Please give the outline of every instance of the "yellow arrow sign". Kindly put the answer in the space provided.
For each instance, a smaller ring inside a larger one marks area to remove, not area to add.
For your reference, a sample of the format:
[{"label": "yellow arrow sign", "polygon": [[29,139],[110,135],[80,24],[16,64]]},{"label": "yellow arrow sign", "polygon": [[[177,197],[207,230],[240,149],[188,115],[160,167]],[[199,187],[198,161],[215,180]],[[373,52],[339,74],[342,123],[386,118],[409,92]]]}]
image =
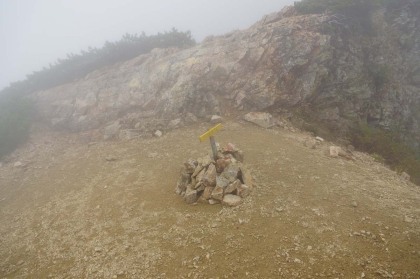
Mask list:
[{"label": "yellow arrow sign", "polygon": [[200,142],[202,142],[206,140],[210,137],[212,136],[223,127],[222,126],[220,123],[210,129],[206,132],[200,136],[199,137]]}]

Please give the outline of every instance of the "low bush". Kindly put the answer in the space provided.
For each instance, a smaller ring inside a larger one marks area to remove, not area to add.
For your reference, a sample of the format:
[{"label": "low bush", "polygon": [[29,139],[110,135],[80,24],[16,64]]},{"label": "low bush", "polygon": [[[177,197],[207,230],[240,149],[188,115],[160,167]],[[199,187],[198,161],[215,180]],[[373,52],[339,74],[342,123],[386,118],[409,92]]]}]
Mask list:
[{"label": "low bush", "polygon": [[366,123],[361,122],[354,126],[349,135],[349,137],[353,145],[358,149],[372,154],[376,154],[375,156],[383,158],[383,162],[391,167],[398,172],[405,172],[409,174],[413,182],[420,185],[420,158],[418,152],[404,143],[399,138],[395,133],[370,126]]},{"label": "low bush", "polygon": [[9,94],[0,96],[0,159],[14,150],[21,144],[25,142],[30,132],[31,122],[33,111],[30,101],[18,95],[13,95]]}]

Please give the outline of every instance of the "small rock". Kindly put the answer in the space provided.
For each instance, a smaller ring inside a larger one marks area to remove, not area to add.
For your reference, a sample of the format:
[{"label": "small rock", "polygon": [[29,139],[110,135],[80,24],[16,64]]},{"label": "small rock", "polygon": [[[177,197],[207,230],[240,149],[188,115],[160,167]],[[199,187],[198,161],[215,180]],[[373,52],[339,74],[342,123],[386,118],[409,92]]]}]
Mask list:
[{"label": "small rock", "polygon": [[211,198],[215,200],[222,201],[223,199],[224,192],[224,188],[223,188],[219,186],[215,186],[211,194]]},{"label": "small rock", "polygon": [[229,184],[230,183],[229,180],[222,176],[217,176],[216,179],[216,186],[221,187],[219,188],[225,189]]},{"label": "small rock", "polygon": [[206,187],[204,190],[204,191],[201,197],[206,200],[209,200],[211,197],[212,192],[214,188],[215,187]]},{"label": "small rock", "polygon": [[193,174],[198,165],[198,162],[196,160],[190,159],[188,161],[184,163],[184,166],[186,173]]},{"label": "small rock", "polygon": [[104,159],[108,162],[112,162],[117,160],[117,158],[112,156],[108,156]]},{"label": "small rock", "polygon": [[95,247],[95,252],[99,253],[102,252],[102,248],[100,247]]},{"label": "small rock", "polygon": [[158,154],[157,152],[152,152],[148,154],[147,157],[150,158],[155,158],[159,155]]},{"label": "small rock", "polygon": [[352,201],[351,205],[353,205],[351,206],[355,208],[358,207],[358,203],[356,201]]},{"label": "small rock", "polygon": [[412,223],[413,221],[413,219],[411,217],[407,216],[405,216],[404,219],[404,221],[408,223]]},{"label": "small rock", "polygon": [[220,201],[212,199],[209,199],[209,203],[210,205],[219,204],[220,202]]},{"label": "small rock", "polygon": [[212,160],[208,154],[207,156],[205,156],[201,158],[200,158],[197,160],[199,164],[200,164],[204,167],[205,167],[209,166],[212,161]]},{"label": "small rock", "polygon": [[189,187],[188,186],[184,196],[184,200],[187,204],[191,204],[197,202],[198,199],[197,190],[194,190]]},{"label": "small rock", "polygon": [[243,184],[241,184],[237,189],[237,193],[240,197],[244,198],[248,196],[249,196],[249,195],[251,191],[251,190],[247,185]]},{"label": "small rock", "polygon": [[159,138],[162,137],[163,133],[159,130],[156,130],[154,134],[154,136]]},{"label": "small rock", "polygon": [[329,149],[329,155],[334,158],[337,158],[338,157],[340,152],[341,152],[341,148],[337,146],[330,146]]},{"label": "small rock", "polygon": [[190,176],[194,177],[197,177],[198,175],[204,168],[200,163],[195,169],[192,175]]},{"label": "small rock", "polygon": [[231,182],[235,181],[237,179],[240,172],[240,168],[238,166],[234,165],[230,165],[223,171],[224,172],[220,175],[223,176]]},{"label": "small rock", "polygon": [[223,122],[223,118],[221,116],[217,115],[212,115],[210,121],[213,124],[221,123]]},{"label": "small rock", "polygon": [[410,181],[410,175],[405,172],[402,172],[400,176],[402,180],[406,181]]},{"label": "small rock", "polygon": [[225,205],[230,206],[236,206],[242,203],[242,199],[238,196],[230,194],[224,195],[222,203]]},{"label": "small rock", "polygon": [[19,167],[23,167],[24,166],[22,162],[18,161],[14,163],[14,167],[19,168]]},{"label": "small rock", "polygon": [[225,194],[230,194],[234,192],[239,188],[241,187],[241,183],[239,179],[236,180],[228,185],[225,190]]},{"label": "small rock", "polygon": [[223,172],[223,171],[231,162],[231,160],[229,159],[221,158],[216,161],[216,171],[219,173]]},{"label": "small rock", "polygon": [[184,172],[181,175],[181,176],[177,183],[176,190],[175,189],[176,194],[180,195],[185,192],[188,184],[191,183],[191,177],[188,173]]},{"label": "small rock", "polygon": [[216,185],[216,168],[214,164],[210,164],[205,174],[204,173],[203,181],[206,186],[208,186],[212,187]]},{"label": "small rock", "polygon": [[275,210],[280,213],[284,211],[284,209],[282,208],[276,208]]},{"label": "small rock", "polygon": [[253,187],[253,179],[251,174],[250,171],[247,170],[243,168],[241,168],[242,180],[243,184],[247,185],[249,189],[252,189]]},{"label": "small rock", "polygon": [[315,136],[315,140],[319,142],[324,142],[324,139],[321,137],[317,136],[316,138]]},{"label": "small rock", "polygon": [[312,149],[316,149],[316,147],[318,143],[318,141],[311,139],[307,139],[304,143],[305,146],[310,148]]}]

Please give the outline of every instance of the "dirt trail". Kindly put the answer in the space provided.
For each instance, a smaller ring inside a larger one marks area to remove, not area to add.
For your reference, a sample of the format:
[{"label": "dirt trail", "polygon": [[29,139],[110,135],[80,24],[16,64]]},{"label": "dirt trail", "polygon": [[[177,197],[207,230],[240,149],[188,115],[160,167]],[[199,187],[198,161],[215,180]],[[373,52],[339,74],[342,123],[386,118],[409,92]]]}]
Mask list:
[{"label": "dirt trail", "polygon": [[[22,148],[19,160],[31,163],[25,168],[15,168],[12,163],[0,166],[0,277],[7,278],[420,278],[420,187],[403,181],[394,173],[365,154],[356,153],[356,161],[329,158],[324,152],[330,144],[324,143],[316,149],[306,148],[303,143],[310,135],[277,129],[267,130],[243,123],[229,122],[216,138],[222,144],[233,142],[244,151],[246,164],[253,172],[257,190],[237,208],[226,208],[219,205],[187,205],[174,192],[182,162],[190,158],[197,158],[209,153],[209,145],[198,143],[197,136],[208,127],[203,125],[175,130],[160,138],[135,140],[127,142],[103,142],[92,145],[62,137],[47,142],[38,140],[35,150],[29,152]],[[114,157],[116,161],[107,161],[106,157]]]}]

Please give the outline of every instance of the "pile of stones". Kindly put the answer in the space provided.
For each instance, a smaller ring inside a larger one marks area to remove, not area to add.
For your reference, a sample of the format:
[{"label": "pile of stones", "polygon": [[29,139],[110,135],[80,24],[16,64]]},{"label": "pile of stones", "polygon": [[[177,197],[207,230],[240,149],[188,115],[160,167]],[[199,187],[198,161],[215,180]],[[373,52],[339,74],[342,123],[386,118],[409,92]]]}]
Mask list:
[{"label": "pile of stones", "polygon": [[242,199],[246,197],[251,193],[252,187],[252,178],[249,172],[244,168],[243,161],[244,156],[242,151],[238,149],[233,144],[229,143],[226,147],[222,148],[218,147],[218,151],[217,158],[213,160],[212,156],[207,156],[197,159],[190,159],[184,163],[180,178],[177,183],[176,189],[176,193],[182,197],[186,203],[191,204],[198,202],[213,204],[221,203],[228,206],[236,206],[242,203]]}]

